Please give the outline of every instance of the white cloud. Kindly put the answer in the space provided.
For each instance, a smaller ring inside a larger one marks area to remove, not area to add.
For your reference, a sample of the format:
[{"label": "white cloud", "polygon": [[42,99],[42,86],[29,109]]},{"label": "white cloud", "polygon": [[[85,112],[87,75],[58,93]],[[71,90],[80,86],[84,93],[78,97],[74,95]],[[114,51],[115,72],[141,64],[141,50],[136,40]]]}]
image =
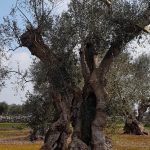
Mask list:
[{"label": "white cloud", "polygon": [[[6,81],[6,87],[3,89],[2,90],[0,94],[0,103],[1,101],[5,101],[9,104],[15,103],[17,104],[21,104],[23,100],[24,101],[26,100],[25,95],[25,93],[29,90],[31,93],[33,89],[33,87],[32,83],[28,83],[25,88],[23,92],[21,89],[20,91],[21,87],[17,87],[17,84],[11,84],[17,81],[15,73],[11,78]],[[5,64],[9,66],[13,71],[17,71],[19,66],[19,69],[22,71],[24,71],[29,68],[32,62],[33,56],[31,56],[30,52],[26,49],[21,48],[14,52],[11,52],[11,56],[9,60],[6,62],[5,60]],[[17,90],[19,92],[16,92],[16,88]]]}]

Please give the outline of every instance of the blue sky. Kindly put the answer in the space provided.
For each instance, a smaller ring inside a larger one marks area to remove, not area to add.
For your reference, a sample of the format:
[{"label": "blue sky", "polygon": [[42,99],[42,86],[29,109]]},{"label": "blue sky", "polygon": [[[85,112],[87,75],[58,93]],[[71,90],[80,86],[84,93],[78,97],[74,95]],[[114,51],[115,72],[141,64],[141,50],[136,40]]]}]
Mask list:
[{"label": "blue sky", "polygon": [[10,8],[14,5],[16,0],[0,0],[0,22],[2,22],[3,18],[3,16],[5,16],[9,14],[10,10]]},{"label": "blue sky", "polygon": [[[6,81],[6,87],[3,89],[2,90],[0,94],[0,102],[3,101],[5,101],[10,104],[14,103],[19,104],[23,102],[21,101],[25,99],[24,98],[25,92],[20,91],[17,93],[15,89],[17,87],[10,83],[13,82],[15,82],[15,76],[11,76],[13,77],[11,79]],[[17,69],[17,66],[19,62],[21,62],[20,65],[22,70],[27,69],[29,67],[32,60],[28,51],[17,51],[13,53],[12,52],[12,56],[10,60],[4,63],[8,64],[8,66],[13,68],[14,70]],[[16,0],[0,0],[0,23],[4,22],[3,21],[3,17],[9,15],[11,9],[13,5],[15,5]],[[26,63],[26,60],[28,60],[28,63]]]},{"label": "blue sky", "polygon": [[[2,89],[2,90],[0,93],[0,102],[5,101],[9,104],[16,103],[16,104],[20,104],[24,101],[26,100],[25,95],[25,93],[29,90],[31,93],[32,91],[32,84],[30,83],[26,84],[26,87],[24,91],[21,91],[19,86],[18,88],[17,85],[18,84],[11,84],[15,82],[16,82],[16,76],[12,76],[11,79],[7,80],[6,83],[6,87]],[[12,70],[17,70],[19,64],[20,69],[23,71],[29,68],[31,64],[33,57],[30,53],[26,48],[21,48],[23,49],[19,49],[14,52],[11,53],[12,55],[11,59],[8,61],[4,63],[10,67],[14,69]],[[11,8],[15,5],[16,1],[17,0],[0,0],[0,23],[4,22],[3,21],[3,17],[9,15]],[[58,13],[62,12],[62,11],[67,9],[67,3],[70,1],[68,0],[64,0],[61,4],[57,6],[55,11],[54,12],[54,13]],[[19,92],[16,92],[17,91]]]}]

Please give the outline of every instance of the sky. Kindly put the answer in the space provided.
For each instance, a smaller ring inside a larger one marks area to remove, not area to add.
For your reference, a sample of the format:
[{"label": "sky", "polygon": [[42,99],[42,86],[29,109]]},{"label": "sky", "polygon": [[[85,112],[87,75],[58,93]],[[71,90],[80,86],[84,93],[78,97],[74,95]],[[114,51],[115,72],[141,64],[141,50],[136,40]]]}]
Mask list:
[{"label": "sky", "polygon": [[[6,86],[2,90],[0,93],[0,102],[5,101],[9,104],[14,104],[12,103],[19,104],[23,103],[24,100],[25,102],[25,94],[27,90],[32,91],[32,83],[28,84],[24,91],[19,90],[22,89],[16,86],[18,85],[13,83],[16,81],[16,77],[15,75],[11,75],[13,76],[8,80],[6,82]],[[7,65],[13,70],[17,70],[19,66],[22,71],[24,71],[29,68],[30,64],[31,66],[32,58],[33,58],[30,54],[30,53],[27,49],[23,48],[21,49],[19,49],[14,52],[11,52],[11,56],[9,60],[4,62]],[[16,0],[1,0],[0,3],[0,23],[4,22],[3,21],[3,17],[9,15],[11,9],[15,4]]]},{"label": "sky", "polygon": [[[16,84],[11,84],[14,83],[16,81],[16,77],[15,75],[10,78],[10,79],[6,81],[6,87],[2,89],[2,90],[0,93],[0,102],[5,101],[9,104],[13,104],[13,103],[17,104],[21,104],[26,100],[25,93],[28,91],[32,92],[33,90],[33,85],[30,83],[26,84],[26,88],[22,92],[20,89],[22,88],[17,86]],[[32,59],[34,58],[26,48],[21,48],[23,49],[19,49],[14,52],[11,53],[12,55],[11,59],[5,63],[14,70],[17,70],[19,64],[20,70],[24,71],[29,68],[32,63]],[[16,0],[0,0],[0,23],[4,22],[3,21],[3,16],[7,16],[9,13],[12,6],[15,5]],[[144,44],[147,46],[145,47],[140,47],[135,43],[138,41],[134,41],[136,42],[133,42],[131,47],[134,47],[135,51],[131,54],[135,57],[144,52],[149,54],[150,48],[149,44]],[[67,9],[67,4],[69,1],[70,0],[65,0],[56,8],[55,12],[58,13],[62,12],[62,11]]]},{"label": "sky", "polygon": [[[13,75],[12,76],[10,79],[6,81],[6,85],[2,90],[0,93],[0,102],[5,101],[9,104],[14,104],[12,103],[18,104],[22,104],[26,99],[25,95],[27,91],[33,92],[33,87],[32,83],[28,83],[25,85],[26,87],[22,92],[21,87],[18,87],[16,83],[15,85],[14,82],[16,82],[16,77],[17,76]],[[11,56],[12,55],[9,61],[5,62],[12,70],[17,70],[19,65],[20,70],[24,71],[29,68],[32,63],[33,58],[34,58],[26,48],[20,48],[22,49],[18,49],[14,52],[11,52]],[[3,17],[9,15],[11,8],[15,5],[16,1],[17,0],[0,0],[0,23],[4,22],[3,21]],[[65,0],[56,7],[54,13],[61,13],[62,11],[67,9],[67,5],[69,1],[70,0]]]}]

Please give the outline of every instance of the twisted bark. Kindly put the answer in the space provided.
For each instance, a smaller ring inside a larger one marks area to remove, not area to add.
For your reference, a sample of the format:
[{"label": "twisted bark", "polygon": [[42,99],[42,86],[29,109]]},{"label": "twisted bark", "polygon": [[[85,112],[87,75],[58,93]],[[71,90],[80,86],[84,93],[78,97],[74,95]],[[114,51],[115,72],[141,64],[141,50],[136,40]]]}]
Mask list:
[{"label": "twisted bark", "polygon": [[[124,30],[124,35],[118,36],[111,44],[109,49],[99,65],[98,69],[97,67],[95,53],[91,54],[94,61],[87,60],[92,57],[86,57],[85,55],[89,47],[86,45],[86,41],[82,45],[80,54],[82,70],[83,75],[85,83],[83,91],[78,90],[74,90],[74,94],[71,105],[67,104],[65,100],[60,93],[54,94],[53,100],[58,112],[60,113],[58,120],[52,125],[47,134],[44,145],[40,150],[65,150],[69,149],[74,150],[82,150],[80,149],[86,150],[90,149],[95,150],[111,150],[111,144],[104,134],[104,130],[106,122],[106,113],[105,109],[106,105],[107,93],[105,87],[107,83],[105,78],[114,59],[121,53],[122,47],[137,36],[144,28],[144,27],[150,23],[150,12],[149,7],[145,12],[144,16],[142,18],[142,22],[140,25],[136,25],[128,24],[131,26],[126,26],[122,27],[123,32]],[[44,63],[51,64],[52,59],[59,60],[51,50],[44,42],[41,34],[38,29],[32,29],[26,31],[20,38],[23,46],[27,47],[33,55],[37,56]],[[84,142],[84,136],[87,137],[81,131],[84,127],[81,123],[85,115],[81,115],[81,106],[83,99],[89,105],[92,100],[92,107],[96,109],[91,109],[92,115],[88,124],[90,129],[89,134],[89,140]],[[94,46],[96,44],[91,42]],[[89,64],[89,62],[93,63],[95,64]],[[92,92],[92,96],[90,95]]]}]

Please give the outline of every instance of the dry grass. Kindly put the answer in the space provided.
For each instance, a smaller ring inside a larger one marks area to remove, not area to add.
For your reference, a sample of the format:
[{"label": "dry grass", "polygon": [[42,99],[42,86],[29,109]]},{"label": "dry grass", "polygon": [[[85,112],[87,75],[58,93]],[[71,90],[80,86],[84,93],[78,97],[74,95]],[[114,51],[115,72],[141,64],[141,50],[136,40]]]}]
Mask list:
[{"label": "dry grass", "polygon": [[30,142],[28,137],[30,129],[24,124],[18,123],[0,123],[0,150],[39,150],[42,144],[42,142],[38,141],[40,142],[32,143]]},{"label": "dry grass", "polygon": [[16,144],[18,145],[14,144],[0,144],[0,150],[39,150],[41,146],[41,144]]},{"label": "dry grass", "polygon": [[12,129],[14,130],[0,130],[0,139],[6,138],[10,138],[19,136],[28,135],[29,133],[29,129],[20,130],[16,130]]},{"label": "dry grass", "polygon": [[150,136],[144,136],[128,135],[123,135],[123,134],[121,135],[117,134],[119,135],[112,136],[113,146],[113,150],[150,150]]},{"label": "dry grass", "polygon": [[[0,128],[0,150],[39,150],[42,145],[42,142],[40,141],[35,143],[31,143],[27,138],[30,129],[24,128],[26,129],[20,130],[15,129],[1,130]],[[109,135],[112,139],[113,146],[113,150],[150,150],[150,135],[146,136],[125,135],[123,133],[122,135],[122,125],[117,125],[114,132],[114,128],[109,128],[107,131],[107,135],[109,132]],[[148,131],[150,131],[150,128],[148,128]]]},{"label": "dry grass", "polygon": [[[112,128],[108,128],[106,131],[106,132],[112,140],[113,148],[113,150],[150,150],[150,135],[140,135],[142,136],[136,135],[129,135],[123,134],[123,124],[118,124]],[[150,128],[145,129],[149,132],[150,130]]]},{"label": "dry grass", "polygon": [[26,124],[20,123],[0,123],[0,139],[11,138],[19,136],[21,136],[29,134],[29,130],[31,129],[27,128]]}]

